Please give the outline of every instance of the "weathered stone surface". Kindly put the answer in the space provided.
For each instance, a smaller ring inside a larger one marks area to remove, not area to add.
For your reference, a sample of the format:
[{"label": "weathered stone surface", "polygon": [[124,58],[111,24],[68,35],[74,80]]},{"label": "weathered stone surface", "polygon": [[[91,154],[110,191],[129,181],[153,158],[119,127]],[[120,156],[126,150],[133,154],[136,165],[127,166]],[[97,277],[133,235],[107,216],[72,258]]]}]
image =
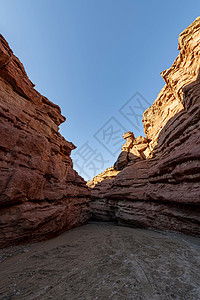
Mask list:
[{"label": "weathered stone surface", "polygon": [[[198,18],[180,35],[179,42],[180,53],[171,68],[163,73],[166,83],[155,102],[144,114],[144,126],[147,138],[139,138],[140,143],[133,145],[137,139],[133,142],[132,148],[128,148],[128,155],[126,167],[114,178],[105,180],[97,184],[92,190],[92,201],[91,205],[94,217],[101,220],[115,220],[119,223],[140,227],[161,229],[184,232],[188,234],[199,235],[200,231],[200,74],[197,78],[197,72],[200,66],[200,18]],[[132,163],[130,157],[134,147],[143,154],[141,159]],[[181,90],[183,86],[183,97]]]},{"label": "weathered stone surface", "polygon": [[183,97],[182,88],[190,83],[195,80],[198,74],[200,66],[200,16],[195,21],[180,34],[179,39],[178,50],[180,50],[179,54],[170,68],[162,72],[161,75],[166,83],[165,85],[159,94],[153,105],[146,110],[143,115],[144,132],[145,132],[147,138],[151,141],[149,145],[151,152],[157,143],[157,140],[161,130],[166,124],[169,119],[184,108],[182,102]]},{"label": "weathered stone surface", "polygon": [[119,172],[120,171],[116,171],[113,166],[109,168],[108,168],[103,172],[94,177],[93,179],[87,182],[87,185],[91,188],[92,188],[98,183],[106,179],[111,179],[116,177],[116,176]]},{"label": "weathered stone surface", "polygon": [[123,134],[124,139],[126,139],[126,143],[121,147],[122,151],[118,157],[118,158],[114,165],[114,169],[118,171],[122,170],[126,166],[134,163],[141,160],[146,159],[146,156],[149,150],[149,146],[148,141],[147,139],[141,136],[139,136],[135,138],[133,133],[129,131],[128,133]]},{"label": "weathered stone surface", "polygon": [[90,210],[88,206],[90,192],[84,181],[73,169],[73,165],[70,156],[71,151],[76,147],[73,144],[65,140],[58,131],[60,124],[66,120],[61,114],[60,108],[38,93],[34,88],[34,86],[28,78],[23,66],[16,56],[13,53],[5,39],[0,34],[0,247],[31,240],[36,240],[45,239],[64,230],[80,225],[86,222],[90,216]]}]

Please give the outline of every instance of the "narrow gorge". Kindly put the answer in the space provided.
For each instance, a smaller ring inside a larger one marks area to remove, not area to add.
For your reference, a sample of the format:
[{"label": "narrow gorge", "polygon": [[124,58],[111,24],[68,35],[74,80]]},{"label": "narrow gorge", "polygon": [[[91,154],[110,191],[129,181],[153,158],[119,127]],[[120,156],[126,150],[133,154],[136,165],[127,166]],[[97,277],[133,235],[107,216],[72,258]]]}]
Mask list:
[{"label": "narrow gorge", "polygon": [[1,133],[0,146],[0,165],[1,169],[0,188],[0,247],[49,238],[71,228],[87,223],[90,218],[102,221],[115,221],[119,224],[128,225],[135,227],[174,231],[199,236],[200,229],[200,75],[198,75],[200,66],[200,18],[198,18],[180,34],[178,48],[180,52],[170,69],[165,70],[161,74],[166,83],[153,104],[143,113],[143,120],[145,137],[140,136],[135,138],[134,133],[130,131],[123,134],[126,141],[115,164],[86,184],[73,168],[73,164],[70,155],[75,146],[63,138],[59,132],[59,125],[66,120],[61,114],[60,108],[34,89],[34,85],[29,79],[22,64],[12,51],[4,38],[0,35],[0,129]]},{"label": "narrow gorge", "polygon": [[[144,136],[136,137],[131,128],[123,134],[125,142],[114,165],[87,182],[74,170],[71,153],[76,147],[59,133],[59,125],[66,120],[59,107],[37,91],[29,79],[21,62],[14,54],[5,38],[0,34],[0,299],[7,300],[44,300],[49,299],[62,300],[130,300],[183,300],[200,300],[200,105],[200,16],[180,34],[178,45],[179,54],[171,67],[160,74],[166,83],[154,103],[143,113]],[[85,36],[81,27],[81,42]],[[113,4],[109,16],[109,25],[113,9]],[[123,26],[117,17],[117,25]],[[47,11],[45,7],[42,19]],[[34,14],[34,26],[37,21]],[[78,15],[75,7],[74,16]],[[56,47],[56,55],[60,54]],[[103,26],[101,17],[100,28]]]}]

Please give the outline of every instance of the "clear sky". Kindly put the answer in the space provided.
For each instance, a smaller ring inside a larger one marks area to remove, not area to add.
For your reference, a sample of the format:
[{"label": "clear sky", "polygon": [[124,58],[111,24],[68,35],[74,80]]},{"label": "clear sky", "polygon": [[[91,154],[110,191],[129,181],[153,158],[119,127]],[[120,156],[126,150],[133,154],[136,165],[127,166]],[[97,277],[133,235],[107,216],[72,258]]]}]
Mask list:
[{"label": "clear sky", "polygon": [[117,157],[123,144],[122,133],[129,130],[134,132],[135,136],[143,135],[142,113],[149,105],[153,103],[164,83],[159,73],[171,66],[178,53],[177,48],[179,34],[200,15],[200,1],[153,0],[149,1],[122,0],[5,0],[0,0],[0,27],[1,33],[9,43],[15,54],[23,63],[30,78],[36,86],[36,89],[61,107],[62,113],[68,120],[60,126],[60,131],[66,139],[73,142],[78,148],[74,150],[72,156],[75,167],[86,180],[101,172],[113,164]]}]

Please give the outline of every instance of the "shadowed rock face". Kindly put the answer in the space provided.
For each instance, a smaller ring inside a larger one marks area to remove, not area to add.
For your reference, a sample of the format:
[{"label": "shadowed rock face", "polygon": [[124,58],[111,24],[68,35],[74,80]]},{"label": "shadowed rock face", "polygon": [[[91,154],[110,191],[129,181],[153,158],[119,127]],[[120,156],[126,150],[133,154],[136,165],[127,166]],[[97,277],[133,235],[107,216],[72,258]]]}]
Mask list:
[{"label": "shadowed rock face", "polygon": [[13,53],[5,39],[0,34],[0,247],[30,240],[36,240],[45,239],[62,231],[86,223],[90,215],[90,209],[88,205],[90,192],[86,185],[84,180],[73,170],[73,165],[70,156],[71,151],[76,148],[74,145],[63,138],[58,131],[60,124],[66,120],[61,114],[60,108],[38,93],[34,88],[34,86],[28,78],[23,66],[16,56]]},{"label": "shadowed rock face", "polygon": [[[139,227],[163,229],[184,232],[188,234],[199,235],[200,231],[200,76],[196,79],[200,64],[200,18],[197,18],[179,37],[179,47],[180,53],[171,68],[161,74],[167,83],[152,106],[146,110],[143,116],[147,143],[144,152],[148,150],[149,155],[144,155],[136,160],[136,156],[132,152],[133,157],[131,161],[131,148],[126,150],[128,159],[125,165],[115,178],[109,178],[95,185],[92,191],[92,201],[91,205],[94,217],[101,220],[115,220],[123,224],[128,224]],[[115,166],[121,163],[122,155],[121,153]]]}]

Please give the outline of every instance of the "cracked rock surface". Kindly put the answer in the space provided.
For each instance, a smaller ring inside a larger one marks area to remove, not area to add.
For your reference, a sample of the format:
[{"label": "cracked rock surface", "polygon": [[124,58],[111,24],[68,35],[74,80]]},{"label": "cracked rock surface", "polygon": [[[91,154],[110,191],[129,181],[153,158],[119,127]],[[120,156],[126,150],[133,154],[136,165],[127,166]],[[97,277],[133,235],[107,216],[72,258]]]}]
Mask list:
[{"label": "cracked rock surface", "polygon": [[116,221],[120,224],[128,224],[136,227],[175,231],[198,236],[200,235],[200,75],[199,71],[200,65],[200,16],[187,28],[179,36],[179,54],[170,69],[164,71],[162,75],[166,83],[152,106],[147,109],[143,115],[144,131],[147,136],[134,138],[133,133],[127,132],[123,137],[127,140],[111,172],[107,170],[94,177],[88,184],[92,188],[91,197],[91,206],[94,219]]},{"label": "cracked rock surface", "polygon": [[66,120],[61,114],[60,108],[34,89],[34,85],[29,79],[21,62],[13,53],[5,39],[0,34],[0,247],[31,241],[36,241],[49,238],[63,231],[86,223],[90,217],[89,198],[90,192],[84,181],[73,168],[73,164],[70,155],[72,150],[76,148],[72,143],[65,140],[59,132],[59,125]]}]

